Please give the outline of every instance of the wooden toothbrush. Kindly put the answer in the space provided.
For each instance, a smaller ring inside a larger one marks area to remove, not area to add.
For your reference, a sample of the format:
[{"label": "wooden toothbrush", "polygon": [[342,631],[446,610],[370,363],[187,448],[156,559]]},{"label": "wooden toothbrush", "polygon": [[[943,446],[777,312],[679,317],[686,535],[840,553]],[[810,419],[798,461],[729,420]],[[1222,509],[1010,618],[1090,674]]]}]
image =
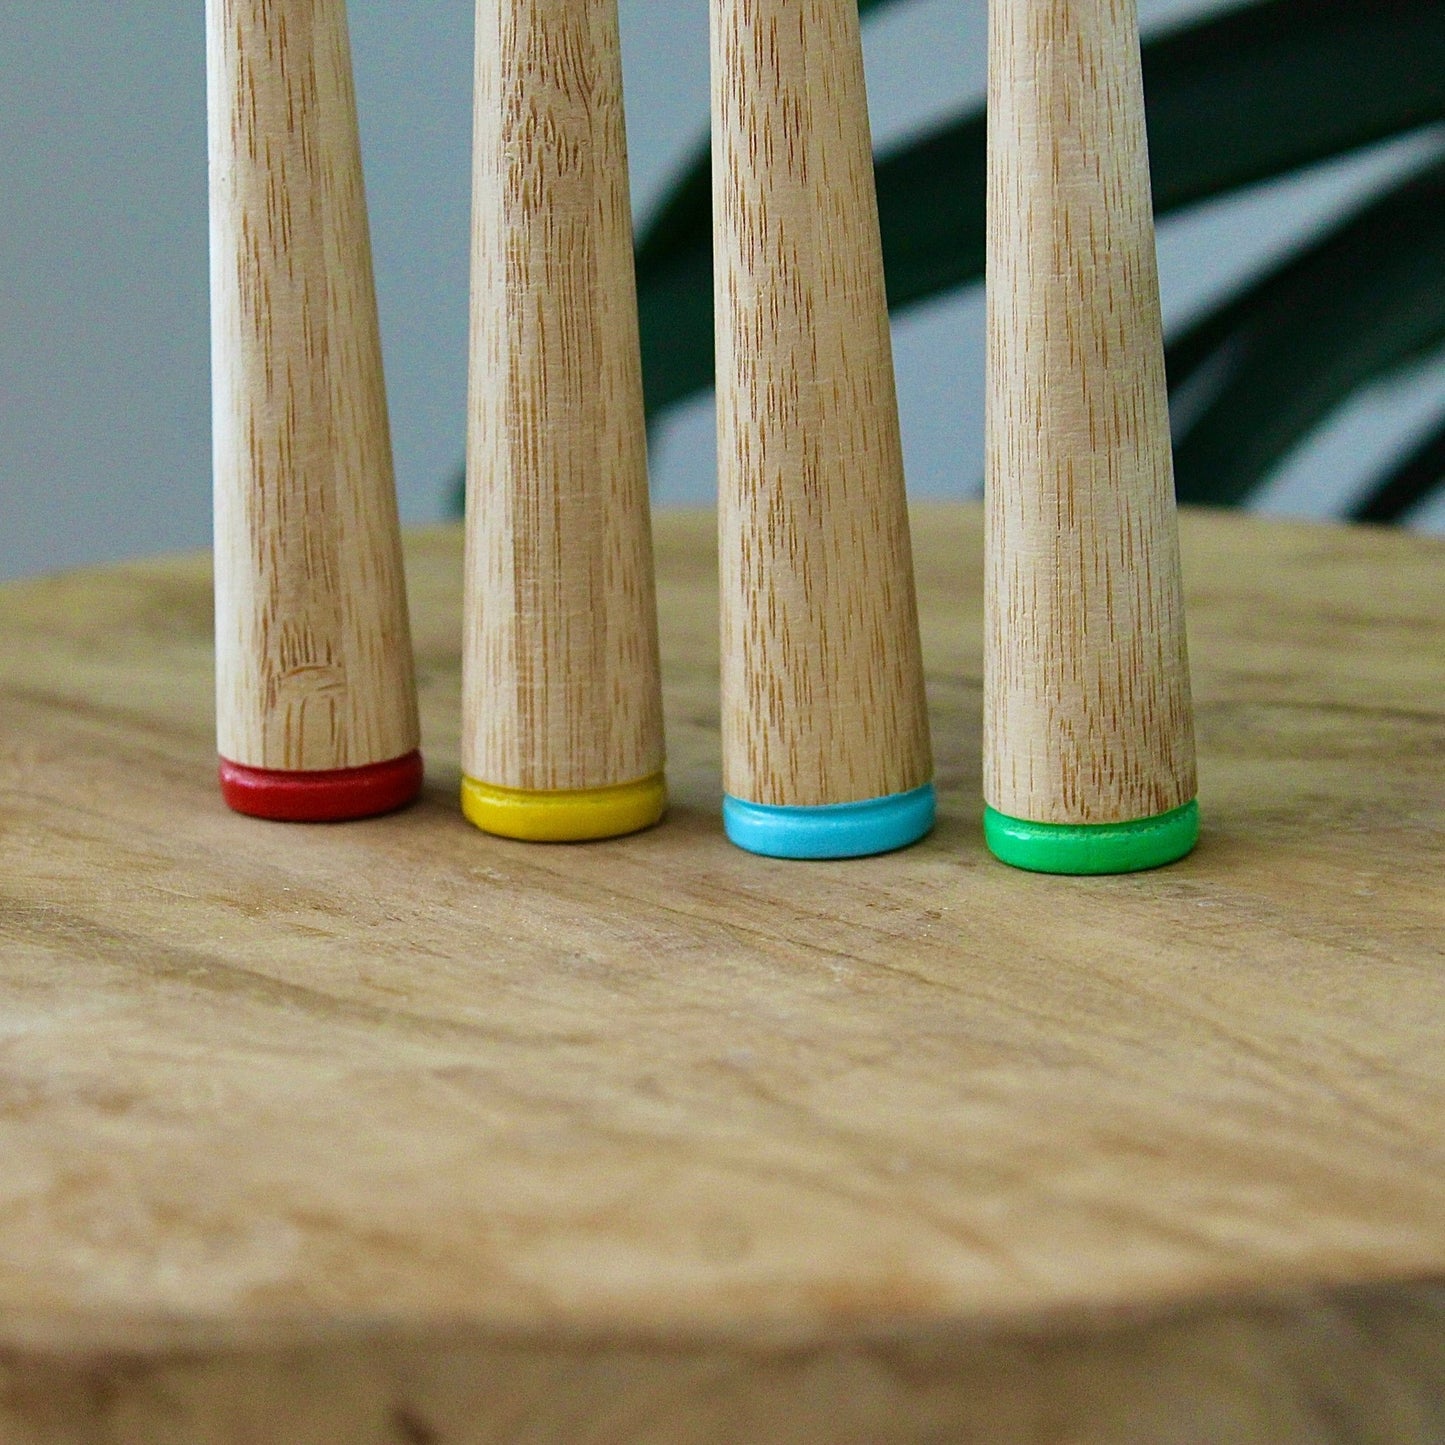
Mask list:
[{"label": "wooden toothbrush", "polygon": [[1165,864],[1190,851],[1198,836],[1194,742],[1135,0],[992,0],[990,25],[986,607],[984,774],[986,839],[998,858],[1022,868],[1061,873],[1119,872]]},{"label": "wooden toothbrush", "polygon": [[912,843],[932,828],[935,804],[902,461],[856,0],[712,0],[713,195],[717,358],[724,819],[729,838],[747,850],[780,857],[823,858],[877,853]]},{"label": "wooden toothbrush", "polygon": [[664,746],[639,344],[616,0],[477,0],[472,296],[463,678],[462,803],[466,816],[487,832],[536,841],[580,841],[632,832],[657,822],[665,809]]},{"label": "wooden toothbrush", "polygon": [[344,0],[206,0],[209,118],[218,751],[222,796],[238,811],[273,819],[332,821],[386,811],[413,800],[422,782],[417,706],[351,63]]}]

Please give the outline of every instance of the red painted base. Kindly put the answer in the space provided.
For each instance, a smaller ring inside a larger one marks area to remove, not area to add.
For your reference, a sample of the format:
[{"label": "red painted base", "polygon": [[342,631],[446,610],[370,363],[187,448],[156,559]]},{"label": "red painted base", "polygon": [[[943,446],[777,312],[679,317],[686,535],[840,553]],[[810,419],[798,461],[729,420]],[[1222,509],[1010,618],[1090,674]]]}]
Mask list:
[{"label": "red painted base", "polygon": [[400,758],[355,768],[315,772],[266,770],[250,767],[219,759],[220,788],[224,801],[236,812],[269,820],[304,822],[336,822],[372,816],[396,810],[415,800],[424,779],[421,753],[415,751]]}]

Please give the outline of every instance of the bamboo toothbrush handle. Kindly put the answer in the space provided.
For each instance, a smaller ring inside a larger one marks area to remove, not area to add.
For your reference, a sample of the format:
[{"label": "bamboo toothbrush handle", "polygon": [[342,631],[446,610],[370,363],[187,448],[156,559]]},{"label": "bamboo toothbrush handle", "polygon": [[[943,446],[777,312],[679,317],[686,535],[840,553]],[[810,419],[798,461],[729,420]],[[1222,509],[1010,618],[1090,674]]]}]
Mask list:
[{"label": "bamboo toothbrush handle", "polygon": [[1136,13],[1133,0],[993,0],[991,15],[988,297],[988,520],[985,796],[999,813],[1042,823],[1093,824],[1146,818],[1179,808],[1195,797],[1194,750]]},{"label": "bamboo toothbrush handle", "polygon": [[414,753],[419,734],[370,249],[345,11],[340,0],[207,0],[211,190],[218,740],[223,759],[252,769],[307,772],[357,768]]},{"label": "bamboo toothbrush handle", "polygon": [[493,792],[574,793],[646,782],[654,819],[662,799],[663,732],[636,298],[616,0],[478,0],[463,735],[463,775]]},{"label": "bamboo toothbrush handle", "polygon": [[725,791],[731,797],[765,805],[816,806],[901,794],[927,784],[932,769],[919,649],[911,552],[856,0],[714,0],[712,12],[716,293]]}]

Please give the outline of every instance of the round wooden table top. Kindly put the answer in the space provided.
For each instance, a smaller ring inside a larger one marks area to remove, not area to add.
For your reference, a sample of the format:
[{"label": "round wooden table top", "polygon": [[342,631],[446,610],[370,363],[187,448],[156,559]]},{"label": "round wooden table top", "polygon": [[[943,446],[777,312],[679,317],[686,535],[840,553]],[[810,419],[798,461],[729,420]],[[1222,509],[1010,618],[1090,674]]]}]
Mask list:
[{"label": "round wooden table top", "polygon": [[326,827],[267,824],[227,813],[215,788],[209,565],[187,557],[0,588],[0,1439],[11,1443],[719,1442],[1432,1440],[1445,1428],[1445,543],[1387,532],[1194,514],[1183,519],[1205,830],[1196,854],[1158,873],[1082,880],[1019,874],[989,858],[980,835],[981,514],[972,506],[916,510],[915,540],[942,811],[935,834],[900,855],[832,864],[771,862],[733,849],[721,830],[712,516],[663,513],[656,525],[673,807],[662,827],[622,841],[559,848],[490,839],[463,822],[457,804],[461,537],[449,528],[409,538],[428,786],[418,806],[382,820]]}]

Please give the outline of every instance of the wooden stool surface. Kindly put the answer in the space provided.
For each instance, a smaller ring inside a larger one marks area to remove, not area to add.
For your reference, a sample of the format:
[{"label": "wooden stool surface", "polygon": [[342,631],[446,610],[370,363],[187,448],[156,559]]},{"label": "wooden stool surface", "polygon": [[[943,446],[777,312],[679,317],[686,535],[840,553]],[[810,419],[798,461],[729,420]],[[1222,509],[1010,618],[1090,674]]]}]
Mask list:
[{"label": "wooden stool surface", "polygon": [[1026,876],[991,861],[980,836],[981,516],[976,506],[915,508],[914,531],[941,807],[936,834],[901,855],[826,865],[766,861],[730,847],[719,824],[715,532],[710,513],[661,513],[656,528],[673,808],[657,830],[611,843],[552,847],[488,839],[457,810],[461,541],[456,528],[411,535],[407,547],[429,785],[419,806],[386,819],[320,828],[261,823],[227,813],[215,788],[209,562],[183,557],[0,588],[0,1440],[24,1442],[664,1442],[1440,1439],[1445,1424],[1445,543],[1381,531],[1198,514],[1182,521],[1205,828],[1197,854],[1160,873],[1092,880]]}]

